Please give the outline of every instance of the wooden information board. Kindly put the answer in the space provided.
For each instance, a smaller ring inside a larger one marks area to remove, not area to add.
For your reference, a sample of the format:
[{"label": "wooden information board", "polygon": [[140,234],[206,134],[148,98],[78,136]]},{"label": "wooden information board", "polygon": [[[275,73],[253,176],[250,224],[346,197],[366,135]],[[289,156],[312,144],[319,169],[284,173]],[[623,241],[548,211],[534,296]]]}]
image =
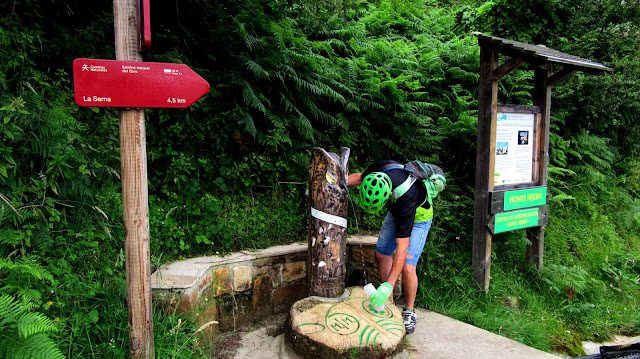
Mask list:
[{"label": "wooden information board", "polygon": [[[492,238],[494,234],[516,229],[526,228],[527,236],[531,244],[527,246],[527,260],[542,271],[544,243],[544,226],[547,222],[547,175],[551,98],[552,86],[579,71],[595,75],[611,71],[607,66],[542,46],[476,33],[480,50],[480,61],[478,101],[478,127],[474,205],[473,266],[473,279],[486,293],[489,289]],[[510,105],[498,106],[498,81],[524,64],[528,64],[527,70],[533,72],[533,90],[531,94],[532,106]],[[559,70],[552,72],[552,66],[559,66]],[[500,61],[500,55],[508,58]]]}]

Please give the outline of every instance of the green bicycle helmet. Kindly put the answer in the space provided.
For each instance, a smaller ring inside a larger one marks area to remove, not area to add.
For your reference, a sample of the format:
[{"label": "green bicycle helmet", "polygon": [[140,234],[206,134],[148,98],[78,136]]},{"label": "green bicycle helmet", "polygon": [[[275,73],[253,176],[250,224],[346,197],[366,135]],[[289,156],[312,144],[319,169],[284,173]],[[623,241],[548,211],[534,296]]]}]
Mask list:
[{"label": "green bicycle helmet", "polygon": [[380,172],[372,172],[364,178],[360,186],[360,204],[366,213],[373,214],[378,213],[385,205],[392,191],[392,183],[390,178],[386,173]]}]

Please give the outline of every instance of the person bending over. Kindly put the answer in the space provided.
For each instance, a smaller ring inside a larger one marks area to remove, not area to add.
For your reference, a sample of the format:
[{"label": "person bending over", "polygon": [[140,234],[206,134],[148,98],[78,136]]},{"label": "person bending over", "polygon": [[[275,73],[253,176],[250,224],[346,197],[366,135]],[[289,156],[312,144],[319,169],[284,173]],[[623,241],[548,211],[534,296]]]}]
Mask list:
[{"label": "person bending over", "polygon": [[380,230],[375,253],[382,283],[370,300],[377,305],[384,303],[392,293],[395,284],[402,273],[405,305],[402,311],[403,320],[408,335],[414,332],[417,319],[414,308],[418,284],[416,269],[417,264],[424,247],[433,218],[433,208],[431,199],[443,190],[446,182],[442,170],[434,165],[428,165],[431,170],[430,182],[436,184],[429,189],[414,178],[410,178],[410,172],[405,169],[403,164],[390,160],[379,160],[362,173],[353,173],[348,176],[347,183],[349,187],[360,186],[359,203],[366,212],[372,214],[386,208],[388,212]]}]

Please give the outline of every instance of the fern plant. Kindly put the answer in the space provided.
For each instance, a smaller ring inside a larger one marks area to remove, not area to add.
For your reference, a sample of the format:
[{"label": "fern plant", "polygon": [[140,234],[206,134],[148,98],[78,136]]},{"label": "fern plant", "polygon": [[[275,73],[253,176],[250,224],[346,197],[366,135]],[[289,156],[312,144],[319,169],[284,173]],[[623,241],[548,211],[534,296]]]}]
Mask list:
[{"label": "fern plant", "polygon": [[36,304],[29,301],[26,302],[9,295],[0,294],[0,357],[10,359],[44,358],[61,359],[65,357],[59,349],[53,340],[49,337],[48,333],[57,332],[58,329],[54,322],[41,313],[34,311]]},{"label": "fern plant", "polygon": [[[11,359],[34,358],[65,358],[49,335],[58,331],[58,326],[50,319],[39,311],[40,307],[47,306],[43,301],[38,283],[51,283],[55,280],[52,275],[40,266],[36,257],[32,255],[19,255],[14,259],[10,258],[21,252],[14,250],[5,258],[0,258],[0,314],[0,357]],[[25,245],[22,231],[3,229],[0,233],[0,244],[2,249],[19,248]],[[0,209],[0,224],[4,224],[6,206],[2,205]]]}]

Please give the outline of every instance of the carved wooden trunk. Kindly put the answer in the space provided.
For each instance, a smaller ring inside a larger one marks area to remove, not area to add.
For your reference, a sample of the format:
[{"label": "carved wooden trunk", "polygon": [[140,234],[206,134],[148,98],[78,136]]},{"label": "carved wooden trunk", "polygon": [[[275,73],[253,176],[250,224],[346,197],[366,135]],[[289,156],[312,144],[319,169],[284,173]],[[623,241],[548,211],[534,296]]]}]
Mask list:
[{"label": "carved wooden trunk", "polygon": [[347,185],[349,148],[343,147],[338,154],[328,152],[321,148],[314,148],[309,170],[310,174],[309,186],[310,214],[309,246],[307,264],[307,278],[309,295],[334,298],[343,294],[345,286],[346,264],[346,237],[348,208],[347,203],[348,190]]}]

